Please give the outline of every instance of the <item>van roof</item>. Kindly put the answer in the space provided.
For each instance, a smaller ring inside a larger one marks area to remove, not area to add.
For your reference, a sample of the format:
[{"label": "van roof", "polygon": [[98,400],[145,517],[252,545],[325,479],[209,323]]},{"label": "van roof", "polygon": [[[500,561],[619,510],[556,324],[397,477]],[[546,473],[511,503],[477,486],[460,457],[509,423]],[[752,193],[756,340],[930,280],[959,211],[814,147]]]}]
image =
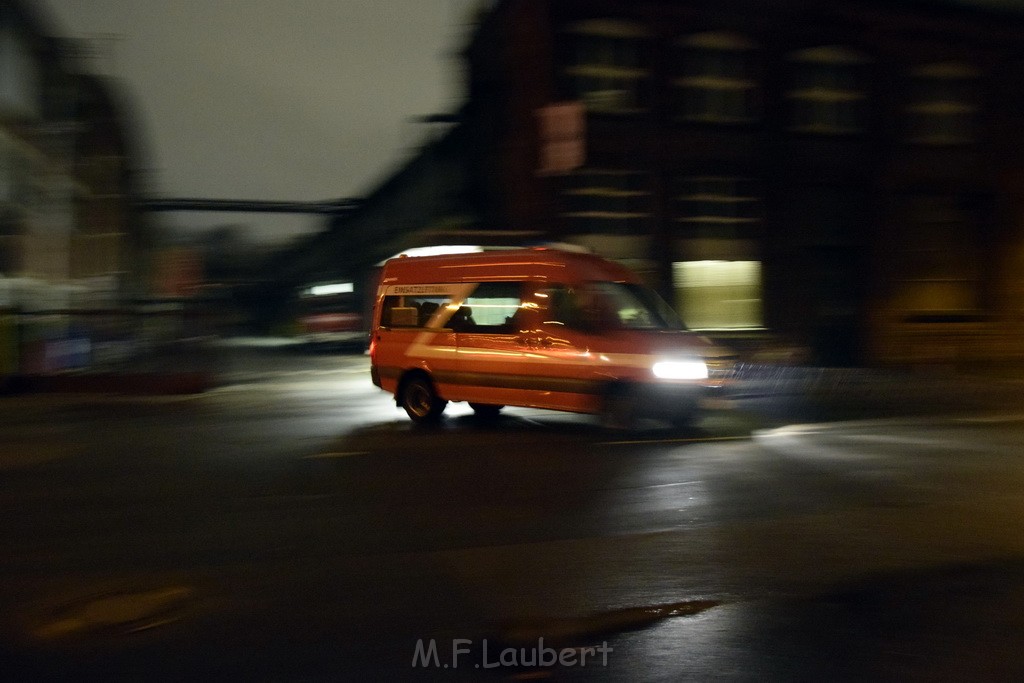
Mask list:
[{"label": "van roof", "polygon": [[585,281],[609,281],[640,282],[639,277],[632,271],[621,265],[592,254],[545,248],[526,248],[450,255],[392,258],[385,263],[381,282],[452,282],[488,280],[536,280],[558,282],[569,284]]}]

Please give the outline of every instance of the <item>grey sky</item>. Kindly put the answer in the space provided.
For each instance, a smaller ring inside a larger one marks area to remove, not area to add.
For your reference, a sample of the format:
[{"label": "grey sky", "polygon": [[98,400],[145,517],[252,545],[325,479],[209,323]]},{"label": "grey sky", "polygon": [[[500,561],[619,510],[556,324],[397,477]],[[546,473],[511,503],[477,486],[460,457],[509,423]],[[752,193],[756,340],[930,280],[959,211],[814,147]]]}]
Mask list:
[{"label": "grey sky", "polygon": [[[265,199],[314,200],[365,195],[404,159],[427,132],[411,120],[416,116],[454,109],[461,98],[460,64],[456,52],[462,44],[468,0],[37,0],[54,24],[55,34],[110,46],[109,52],[91,60],[91,70],[123,80],[137,115],[135,122],[148,155],[143,163],[152,170],[151,187],[159,195]],[[265,237],[278,229],[285,234],[318,227],[317,219],[219,214],[174,215],[174,223],[259,223],[256,234]]]}]

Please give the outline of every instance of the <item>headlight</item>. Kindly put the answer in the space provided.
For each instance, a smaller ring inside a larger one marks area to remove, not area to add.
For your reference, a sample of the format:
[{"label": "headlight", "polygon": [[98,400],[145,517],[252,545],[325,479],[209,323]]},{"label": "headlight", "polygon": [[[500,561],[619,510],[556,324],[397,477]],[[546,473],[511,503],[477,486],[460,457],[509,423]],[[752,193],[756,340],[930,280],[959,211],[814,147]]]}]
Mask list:
[{"label": "headlight", "polygon": [[708,368],[704,362],[695,360],[689,361],[663,361],[655,363],[652,368],[653,374],[660,379],[677,380],[699,380],[708,378]]}]

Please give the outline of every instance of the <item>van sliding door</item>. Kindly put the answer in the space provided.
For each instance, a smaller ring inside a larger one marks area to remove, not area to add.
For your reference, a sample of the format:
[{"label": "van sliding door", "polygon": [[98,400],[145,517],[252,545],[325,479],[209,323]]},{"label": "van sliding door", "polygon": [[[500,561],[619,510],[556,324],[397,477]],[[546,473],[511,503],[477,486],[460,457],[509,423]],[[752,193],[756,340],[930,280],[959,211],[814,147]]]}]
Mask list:
[{"label": "van sliding door", "polygon": [[484,282],[476,285],[461,302],[453,302],[451,316],[443,325],[455,333],[457,350],[457,368],[454,392],[463,400],[486,404],[503,405],[520,402],[530,389],[527,379],[529,362],[527,337],[520,329],[526,312],[523,307],[523,282]]}]

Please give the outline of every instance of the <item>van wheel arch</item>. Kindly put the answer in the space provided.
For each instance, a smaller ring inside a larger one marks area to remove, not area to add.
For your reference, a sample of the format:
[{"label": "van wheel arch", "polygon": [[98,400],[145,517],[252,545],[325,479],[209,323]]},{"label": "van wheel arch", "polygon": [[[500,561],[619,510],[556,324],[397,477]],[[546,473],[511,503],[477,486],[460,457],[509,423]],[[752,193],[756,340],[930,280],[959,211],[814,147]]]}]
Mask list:
[{"label": "van wheel arch", "polygon": [[403,408],[411,419],[418,424],[427,424],[436,423],[440,418],[448,402],[440,397],[432,379],[426,371],[417,369],[406,372],[401,378],[395,395],[396,403],[399,407]]}]

